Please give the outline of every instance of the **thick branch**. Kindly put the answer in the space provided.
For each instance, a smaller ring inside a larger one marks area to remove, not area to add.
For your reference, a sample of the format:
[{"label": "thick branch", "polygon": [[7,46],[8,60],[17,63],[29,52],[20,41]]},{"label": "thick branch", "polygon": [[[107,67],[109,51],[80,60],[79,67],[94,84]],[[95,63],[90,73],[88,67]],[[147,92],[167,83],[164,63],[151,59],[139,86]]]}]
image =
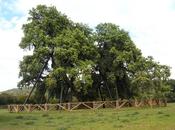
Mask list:
[{"label": "thick branch", "polygon": [[[48,64],[48,63],[50,59],[50,55],[44,64],[41,70],[40,71],[40,72],[37,77],[36,80],[36,82],[34,84],[32,89],[29,94],[24,103],[25,105],[27,103],[32,93],[36,87],[37,84],[42,75],[44,70]],[[52,57],[53,53],[53,51],[51,54]]]}]

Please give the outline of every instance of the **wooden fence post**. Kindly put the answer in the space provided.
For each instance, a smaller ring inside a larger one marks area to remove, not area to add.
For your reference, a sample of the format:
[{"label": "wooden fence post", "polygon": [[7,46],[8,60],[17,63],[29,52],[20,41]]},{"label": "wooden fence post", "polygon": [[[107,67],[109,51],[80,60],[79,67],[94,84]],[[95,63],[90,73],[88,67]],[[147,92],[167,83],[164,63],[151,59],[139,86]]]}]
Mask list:
[{"label": "wooden fence post", "polygon": [[134,107],[137,107],[137,99],[135,97],[134,102]]},{"label": "wooden fence post", "polygon": [[162,100],[164,101],[164,107],[168,106],[167,105],[167,99]]},{"label": "wooden fence post", "polygon": [[17,105],[16,111],[18,114],[19,110],[19,105]]},{"label": "wooden fence post", "polygon": [[68,111],[72,110],[71,109],[71,105],[69,101],[67,105],[68,105]]},{"label": "wooden fence post", "polygon": [[116,100],[116,109],[120,108],[119,107],[119,100]]},{"label": "wooden fence post", "polygon": [[44,111],[48,111],[48,105],[46,104],[44,104]]},{"label": "wooden fence post", "polygon": [[29,104],[28,107],[28,112],[31,112],[31,104]]},{"label": "wooden fence post", "polygon": [[93,100],[92,104],[92,108],[95,109],[95,102]]},{"label": "wooden fence post", "polygon": [[8,111],[11,112],[11,107],[12,106],[8,105]]}]

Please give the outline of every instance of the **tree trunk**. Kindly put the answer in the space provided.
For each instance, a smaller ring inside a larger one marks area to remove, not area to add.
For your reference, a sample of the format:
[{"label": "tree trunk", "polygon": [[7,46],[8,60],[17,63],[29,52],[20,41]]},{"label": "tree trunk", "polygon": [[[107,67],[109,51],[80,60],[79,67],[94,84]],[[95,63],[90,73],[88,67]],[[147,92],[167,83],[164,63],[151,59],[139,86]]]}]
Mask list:
[{"label": "tree trunk", "polygon": [[116,100],[120,99],[119,98],[118,89],[116,84],[115,86],[116,92],[115,90],[116,94]]},{"label": "tree trunk", "polygon": [[99,93],[102,101],[104,101],[104,100],[101,89],[102,88],[98,87]]},{"label": "tree trunk", "polygon": [[61,86],[60,95],[60,103],[62,103],[62,99],[63,91],[64,90],[63,86]]},{"label": "tree trunk", "polygon": [[102,80],[104,83],[107,89],[110,99],[112,99],[112,95],[111,92],[107,83],[106,76],[104,76],[100,70],[99,70]]}]

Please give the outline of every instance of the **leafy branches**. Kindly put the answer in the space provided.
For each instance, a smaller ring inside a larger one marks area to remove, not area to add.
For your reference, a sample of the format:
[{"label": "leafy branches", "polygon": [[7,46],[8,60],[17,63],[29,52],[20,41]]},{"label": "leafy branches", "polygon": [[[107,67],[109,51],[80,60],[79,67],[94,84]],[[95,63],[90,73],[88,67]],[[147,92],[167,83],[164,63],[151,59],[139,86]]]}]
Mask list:
[{"label": "leafy branches", "polygon": [[19,76],[22,78],[18,85],[20,87],[33,86],[32,90],[36,88],[36,98],[45,99],[48,103],[51,99],[55,99],[59,102],[63,102],[75,100],[87,101],[88,100],[110,100],[122,98],[132,98],[136,97],[140,98],[165,97],[169,89],[167,82],[170,75],[170,69],[168,66],[162,65],[154,61],[152,57],[143,57],[140,50],[135,45],[129,36],[129,33],[112,23],[107,23],[99,24],[94,30],[83,24],[73,22],[65,15],[60,12],[59,13],[55,7],[48,7],[44,5],[38,5],[37,7],[32,9],[29,13],[28,23],[23,25],[24,36],[19,45],[22,49],[33,51],[33,55],[26,55],[20,63],[20,71]]}]

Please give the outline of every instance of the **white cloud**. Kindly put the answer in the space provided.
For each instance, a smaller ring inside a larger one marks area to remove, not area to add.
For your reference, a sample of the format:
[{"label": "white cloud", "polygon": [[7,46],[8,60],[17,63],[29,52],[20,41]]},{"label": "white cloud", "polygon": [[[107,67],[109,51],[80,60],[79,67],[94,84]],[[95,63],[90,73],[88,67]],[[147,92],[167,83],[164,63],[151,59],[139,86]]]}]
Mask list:
[{"label": "white cloud", "polygon": [[0,91],[1,91],[16,87],[18,80],[18,76],[19,68],[18,70],[19,62],[19,61],[22,57],[23,53],[21,49],[19,49],[18,45],[20,42],[22,34],[21,26],[24,22],[24,18],[17,19],[19,18],[15,17],[8,21],[4,19],[0,19],[0,37],[1,35],[0,42],[0,47],[1,45],[0,52],[0,73],[1,71],[0,78]]},{"label": "white cloud", "polygon": [[8,21],[0,17],[0,42],[1,46],[0,55],[0,69],[1,73],[0,78],[0,91],[11,87],[15,87],[18,77],[18,67],[19,59],[21,59],[23,53],[18,47],[18,45],[22,36],[22,32],[21,29],[22,23],[25,23],[28,12],[32,7],[36,7],[36,5],[41,4],[52,5],[56,6],[58,10],[67,15],[74,21],[86,23],[93,27],[99,23],[104,22],[111,22],[119,25],[130,33],[133,40],[136,44],[142,51],[145,56],[151,55],[158,61],[163,64],[171,65],[172,69],[172,77],[175,77],[175,62],[173,62],[173,57],[175,54],[174,47],[175,49],[175,41],[174,37],[175,31],[175,11],[173,8],[173,0],[109,0],[75,0],[77,1],[69,0],[37,0],[33,1],[29,0],[17,0],[15,5],[11,6],[17,11],[24,14],[24,16],[20,18],[15,16],[9,21]]}]

